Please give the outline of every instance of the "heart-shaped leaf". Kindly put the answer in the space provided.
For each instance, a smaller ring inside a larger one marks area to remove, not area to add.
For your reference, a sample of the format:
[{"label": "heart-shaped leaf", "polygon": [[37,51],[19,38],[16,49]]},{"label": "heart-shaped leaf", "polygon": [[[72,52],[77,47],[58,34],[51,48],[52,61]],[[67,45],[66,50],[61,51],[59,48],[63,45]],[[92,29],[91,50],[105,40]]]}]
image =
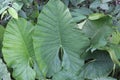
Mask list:
[{"label": "heart-shaped leaf", "polygon": [[28,22],[24,19],[20,18],[21,19],[15,20],[13,19],[9,22],[5,31],[3,43],[3,54],[4,58],[7,63],[8,66],[12,68],[13,68],[13,75],[16,80],[35,80],[35,72],[32,68],[33,64],[32,66],[32,57],[34,57],[34,53],[32,41],[32,36],[31,38],[33,29],[34,28],[32,24]]},{"label": "heart-shaped leaf", "polygon": [[39,65],[40,70],[42,70],[43,74],[46,75],[46,72],[49,77],[53,75],[55,73],[60,71],[62,67],[67,70],[72,71],[75,73],[78,71],[83,64],[83,60],[80,58],[80,54],[84,51],[89,44],[89,39],[85,36],[83,34],[77,27],[77,26],[73,21],[72,17],[67,7],[59,0],[50,0],[45,6],[42,11],[38,18],[38,22],[35,29],[33,37],[35,52],[36,58]]}]

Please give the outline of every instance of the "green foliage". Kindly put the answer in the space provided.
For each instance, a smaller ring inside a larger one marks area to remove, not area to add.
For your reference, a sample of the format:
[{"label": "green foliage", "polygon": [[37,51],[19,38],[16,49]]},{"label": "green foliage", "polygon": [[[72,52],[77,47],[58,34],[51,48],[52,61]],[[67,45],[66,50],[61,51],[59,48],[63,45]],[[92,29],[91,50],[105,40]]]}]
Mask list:
[{"label": "green foliage", "polygon": [[[107,44],[107,40],[109,36],[110,36],[113,31],[112,26],[112,21],[111,17],[107,16],[106,16],[104,17],[103,17],[99,19],[95,20],[87,20],[84,26],[83,27],[83,31],[91,40],[91,44],[90,48],[92,48],[92,52],[93,51],[100,48],[105,46]],[[93,18],[95,19],[95,17]]]},{"label": "green foliage", "polygon": [[11,0],[1,0],[0,3],[0,14],[4,12],[8,7],[10,1],[13,1]]},{"label": "green foliage", "polygon": [[111,0],[94,0],[94,1],[90,6],[90,8],[95,9],[97,9],[99,7],[104,10],[109,10],[109,7],[108,2],[113,1]]},{"label": "green foliage", "polygon": [[[23,19],[16,20],[12,19],[8,24],[4,35],[3,48],[3,50],[2,50],[4,54],[3,53],[4,58],[7,63],[8,66],[12,68],[13,68],[13,75],[16,80],[34,80],[35,78],[35,72],[32,68],[33,64],[32,65],[33,60],[32,59],[34,56],[33,44],[31,44],[32,42],[32,34],[31,36],[34,27],[33,26],[32,24]],[[21,25],[22,23],[22,27]]]},{"label": "green foliage", "polygon": [[[18,12],[21,8],[22,6],[23,5],[16,2],[13,0],[3,0],[1,1],[0,2],[0,14],[1,16],[2,14],[1,19],[6,15],[9,13],[13,18],[17,19],[18,17],[18,15],[17,10]],[[9,12],[6,12],[7,11]]]},{"label": "green foliage", "polygon": [[0,51],[3,50],[0,53],[0,80],[118,80],[120,79],[119,75],[120,71],[120,31],[120,8],[119,10],[120,5],[116,3],[112,0],[2,0],[0,4],[0,15],[1,19],[0,24],[4,25],[0,27]]},{"label": "green foliage", "polygon": [[10,73],[8,71],[6,66],[3,62],[1,58],[0,61],[0,80],[12,80],[10,77]]},{"label": "green foliage", "polygon": [[72,74],[72,72],[70,72],[66,70],[67,71],[63,70],[65,71],[61,71],[54,75],[52,80],[83,80],[83,79],[76,76],[77,75]]},{"label": "green foliage", "polygon": [[4,27],[0,25],[0,58],[2,57],[2,53],[1,52],[3,51],[1,50],[3,45],[2,44],[4,31],[5,31]]},{"label": "green foliage", "polygon": [[[41,12],[41,13],[38,18],[38,22],[35,29],[33,39],[34,43],[33,43],[35,48],[35,52],[36,58],[40,66],[40,69],[45,71],[44,74],[46,74],[46,70],[48,70],[47,73],[48,76],[51,76],[62,69],[62,68],[68,70],[72,72],[74,71],[76,73],[79,69],[79,67],[83,65],[83,60],[81,60],[79,56],[86,48],[89,44],[89,42],[88,38],[83,35],[80,30],[77,29],[77,25],[76,24],[72,22],[72,18],[69,11],[64,5],[63,3],[58,0],[52,0],[47,3],[47,4],[43,9]],[[60,56],[60,60],[59,58]],[[55,5],[56,4],[58,5]],[[76,45],[77,44],[79,45]],[[60,52],[62,53],[59,53]],[[47,57],[44,57],[45,56]]]},{"label": "green foliage", "polygon": [[110,58],[109,54],[105,51],[96,51],[92,53],[90,51],[87,53],[88,54],[83,57],[87,60],[92,59],[84,65],[80,71],[80,76],[87,79],[93,79],[101,77],[104,77],[102,76],[107,77],[109,75],[113,68],[113,63],[111,59]]},{"label": "green foliage", "polygon": [[88,19],[92,20],[96,20],[101,18],[105,16],[104,14],[96,13],[95,14],[91,14]]},{"label": "green foliage", "polygon": [[116,80],[116,79],[109,77],[103,77],[94,79],[95,80]]},{"label": "green foliage", "polygon": [[10,7],[8,10],[9,13],[13,18],[18,19],[18,15],[14,8]]},{"label": "green foliage", "polygon": [[0,25],[0,45],[2,41],[3,40],[4,28],[4,27]]}]

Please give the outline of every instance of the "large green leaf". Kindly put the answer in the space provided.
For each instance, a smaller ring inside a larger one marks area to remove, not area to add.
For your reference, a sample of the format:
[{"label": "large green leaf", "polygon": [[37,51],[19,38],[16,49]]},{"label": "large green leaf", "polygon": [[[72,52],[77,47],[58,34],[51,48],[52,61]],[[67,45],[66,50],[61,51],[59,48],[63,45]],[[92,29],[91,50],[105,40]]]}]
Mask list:
[{"label": "large green leaf", "polygon": [[106,16],[99,19],[95,20],[87,20],[85,25],[83,27],[83,31],[91,40],[91,47],[93,50],[99,48],[104,47],[107,43],[108,38],[112,33],[113,29],[112,28],[112,21],[110,17],[108,16]]},{"label": "large green leaf", "polygon": [[42,70],[43,74],[46,75],[46,72],[48,76],[52,76],[55,73],[60,71],[62,66],[65,70],[73,71],[74,73],[78,71],[79,69],[83,64],[83,60],[81,60],[80,55],[86,48],[89,44],[89,42],[88,38],[83,35],[79,29],[77,29],[77,25],[74,23],[73,22],[71,15],[67,7],[59,0],[50,0],[45,6],[42,11],[38,18],[38,22],[35,29],[33,37],[35,52],[36,58],[39,65],[40,70]]},{"label": "large green leaf", "polygon": [[35,72],[32,68],[32,57],[34,57],[34,52],[32,42],[32,37],[31,37],[33,29],[34,28],[33,25],[28,22],[24,19],[21,18],[17,20],[12,19],[8,24],[4,35],[3,46],[3,54],[4,58],[7,63],[8,66],[12,68],[13,68],[13,75],[16,80],[34,80],[35,78]]},{"label": "large green leaf", "polygon": [[11,80],[10,75],[10,73],[8,71],[6,66],[0,58],[0,80]]},{"label": "large green leaf", "polygon": [[104,51],[96,51],[93,53],[88,53],[85,57],[86,61],[87,61],[85,65],[84,65],[80,71],[80,77],[87,78],[88,79],[92,79],[102,77],[107,77],[109,75],[113,68],[113,64],[114,65],[108,53]]}]

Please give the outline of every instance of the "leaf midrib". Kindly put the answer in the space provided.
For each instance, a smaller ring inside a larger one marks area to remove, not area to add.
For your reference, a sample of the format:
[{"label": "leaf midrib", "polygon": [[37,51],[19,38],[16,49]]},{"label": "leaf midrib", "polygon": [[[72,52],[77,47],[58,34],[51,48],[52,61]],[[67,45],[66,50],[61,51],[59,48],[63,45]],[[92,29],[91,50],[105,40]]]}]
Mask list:
[{"label": "leaf midrib", "polygon": [[[28,62],[28,66],[29,64],[29,57],[32,57],[29,55],[29,51],[25,40],[21,31],[20,30],[19,26],[18,29],[19,32],[24,45],[24,48],[27,55],[26,54],[27,59],[26,59]],[[25,26],[27,26],[27,21],[26,24]]]},{"label": "leaf midrib", "polygon": [[[59,14],[57,17],[56,15],[57,19],[57,21],[58,25],[57,23],[58,27],[57,25],[59,39],[60,45],[59,43],[59,48],[62,48],[63,44],[62,46],[62,40],[60,28],[61,26],[61,19],[60,21],[59,15],[60,15],[59,12],[58,10],[59,8],[57,4],[57,1],[55,1],[56,4],[55,5],[58,9],[57,10],[56,13]],[[63,24],[63,26],[64,26],[64,25]]]}]

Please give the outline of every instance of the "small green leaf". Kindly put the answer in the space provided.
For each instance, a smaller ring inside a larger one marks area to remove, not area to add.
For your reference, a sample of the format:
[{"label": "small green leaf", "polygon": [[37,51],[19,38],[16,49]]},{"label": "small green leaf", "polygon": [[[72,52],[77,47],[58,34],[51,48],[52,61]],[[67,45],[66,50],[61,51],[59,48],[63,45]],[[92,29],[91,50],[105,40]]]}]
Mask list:
[{"label": "small green leaf", "polygon": [[83,7],[78,8],[80,9],[74,9],[70,12],[75,13],[76,13],[76,15],[82,14],[83,15],[89,15],[93,13],[92,10],[88,9],[90,8]]},{"label": "small green leaf", "polygon": [[6,9],[2,14],[1,17],[2,20],[3,18],[7,13]]},{"label": "small green leaf", "polygon": [[100,8],[104,10],[109,10],[109,7],[107,3],[102,3],[104,4],[100,4]]},{"label": "small green leaf", "polygon": [[114,63],[120,66],[120,60],[119,62],[120,56],[120,52],[119,54],[120,50],[120,46],[112,45],[109,47],[108,46],[106,50],[109,52],[110,56]]},{"label": "small green leaf", "polygon": [[100,19],[94,20],[87,20],[85,24],[82,29],[85,34],[89,37],[91,41],[91,45],[90,48],[95,49],[93,50],[98,49],[105,46],[106,45],[108,41],[108,37],[112,34],[113,30],[112,20],[111,17],[107,16],[101,18]]},{"label": "small green leaf", "polygon": [[94,2],[90,4],[90,8],[94,9],[98,9],[96,8],[99,7],[101,3],[101,1],[99,0],[94,0]]},{"label": "small green leaf", "polygon": [[87,18],[88,15],[92,13],[93,12],[89,9],[85,7],[81,7],[80,9],[73,9],[71,12],[71,14],[75,22],[79,22]]},{"label": "small green leaf", "polygon": [[13,8],[18,11],[22,8],[23,4],[22,3],[18,3],[14,2],[12,5]]},{"label": "small green leaf", "polygon": [[13,17],[13,18],[18,19],[18,14],[16,10],[14,8],[10,7],[8,9],[9,14]]},{"label": "small green leaf", "polygon": [[76,16],[73,16],[74,23],[75,22],[79,22],[87,18],[86,16],[79,14],[80,15],[73,14]]},{"label": "small green leaf", "polygon": [[95,50],[97,51],[92,52],[94,53],[88,52],[87,55],[86,54],[84,58],[88,61],[89,59],[89,62],[88,62],[84,65],[80,71],[80,77],[87,78],[88,79],[92,79],[92,80],[96,78],[103,77],[103,76],[106,77],[110,74],[113,68],[113,64],[114,65],[109,55],[106,51],[99,51]]},{"label": "small green leaf", "polygon": [[92,20],[96,20],[101,18],[105,16],[103,13],[96,13],[89,15],[89,18],[88,19]]},{"label": "small green leaf", "polygon": [[120,43],[120,32],[118,31],[112,33],[112,37],[110,37],[110,42],[117,45],[118,44]]}]

